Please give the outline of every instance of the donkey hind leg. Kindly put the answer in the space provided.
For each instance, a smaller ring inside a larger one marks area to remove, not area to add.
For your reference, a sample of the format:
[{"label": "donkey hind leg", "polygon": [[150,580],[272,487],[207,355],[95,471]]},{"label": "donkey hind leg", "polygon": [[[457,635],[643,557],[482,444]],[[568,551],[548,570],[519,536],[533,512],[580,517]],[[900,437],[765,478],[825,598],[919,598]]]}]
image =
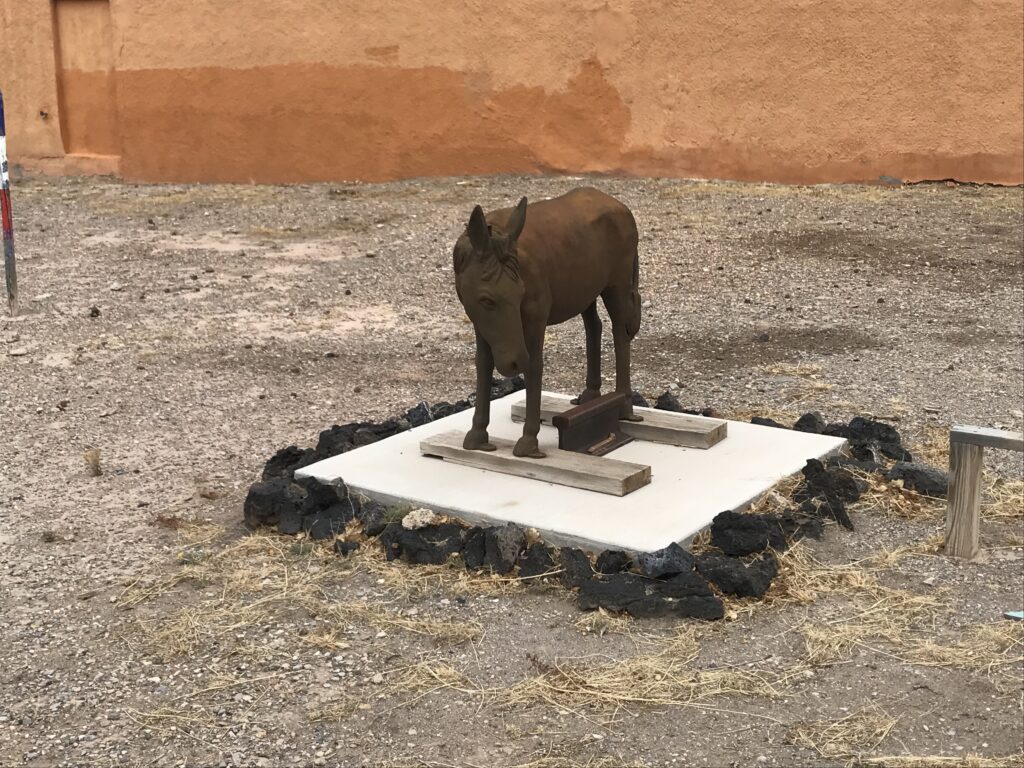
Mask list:
[{"label": "donkey hind leg", "polygon": [[587,366],[586,381],[586,388],[578,397],[571,402],[575,404],[582,404],[600,397],[601,379],[601,354],[602,324],[597,312],[597,305],[596,300],[581,314],[584,324],[586,339],[586,362]]},{"label": "donkey hind leg", "polygon": [[616,392],[625,395],[625,403],[620,413],[620,418],[629,421],[643,421],[642,417],[634,414],[632,400],[632,389],[630,376],[631,352],[631,341],[635,332],[631,333],[634,317],[634,299],[631,288],[611,287],[601,295],[612,323],[616,368]]}]

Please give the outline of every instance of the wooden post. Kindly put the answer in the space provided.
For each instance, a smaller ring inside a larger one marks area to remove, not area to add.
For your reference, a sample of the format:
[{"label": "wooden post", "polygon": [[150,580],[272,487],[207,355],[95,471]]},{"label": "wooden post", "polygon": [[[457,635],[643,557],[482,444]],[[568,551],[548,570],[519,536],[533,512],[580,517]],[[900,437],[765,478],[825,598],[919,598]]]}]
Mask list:
[{"label": "wooden post", "polygon": [[945,547],[945,554],[969,559],[977,556],[979,549],[980,501],[982,476],[983,446],[951,440],[949,457],[950,479],[948,492]]},{"label": "wooden post", "polygon": [[8,164],[6,149],[5,124],[2,92],[0,92],[0,216],[2,223],[5,281],[10,313],[13,317],[17,311],[17,286],[13,234],[13,222],[11,210]]}]

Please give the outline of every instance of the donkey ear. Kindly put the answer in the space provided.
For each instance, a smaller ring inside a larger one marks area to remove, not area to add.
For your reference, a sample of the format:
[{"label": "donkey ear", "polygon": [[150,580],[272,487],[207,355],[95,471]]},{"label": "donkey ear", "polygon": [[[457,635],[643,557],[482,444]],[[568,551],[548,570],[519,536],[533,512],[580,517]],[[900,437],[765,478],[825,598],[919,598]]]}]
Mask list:
[{"label": "donkey ear", "polygon": [[490,240],[490,235],[484,213],[481,207],[478,204],[473,210],[468,223],[467,229],[472,245],[476,251],[486,251]]},{"label": "donkey ear", "polygon": [[518,204],[508,219],[506,227],[508,238],[512,241],[516,241],[521,233],[525,224],[527,204],[527,198],[523,197]]}]

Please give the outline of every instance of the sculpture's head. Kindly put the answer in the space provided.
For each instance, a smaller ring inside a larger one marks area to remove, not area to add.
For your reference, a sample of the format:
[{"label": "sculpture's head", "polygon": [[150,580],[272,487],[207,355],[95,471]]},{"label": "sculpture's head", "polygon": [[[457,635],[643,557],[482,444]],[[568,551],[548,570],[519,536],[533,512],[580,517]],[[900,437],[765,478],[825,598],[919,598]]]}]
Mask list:
[{"label": "sculpture's head", "polygon": [[466,232],[457,240],[453,253],[457,294],[476,330],[488,343],[494,355],[495,366],[504,377],[525,373],[529,358],[524,336],[521,307],[525,291],[519,268],[517,241],[525,223],[527,201],[524,197],[510,215],[503,231],[489,225],[480,206],[475,207],[470,217]]}]

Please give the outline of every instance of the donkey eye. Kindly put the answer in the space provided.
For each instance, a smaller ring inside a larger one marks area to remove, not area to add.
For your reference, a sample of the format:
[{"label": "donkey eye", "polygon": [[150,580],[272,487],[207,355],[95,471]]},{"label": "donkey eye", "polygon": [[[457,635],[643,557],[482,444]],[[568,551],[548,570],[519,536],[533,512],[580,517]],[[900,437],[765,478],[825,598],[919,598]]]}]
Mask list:
[{"label": "donkey eye", "polygon": [[493,309],[497,306],[496,302],[492,299],[488,297],[482,297],[480,300],[480,304],[485,308],[489,309]]}]

